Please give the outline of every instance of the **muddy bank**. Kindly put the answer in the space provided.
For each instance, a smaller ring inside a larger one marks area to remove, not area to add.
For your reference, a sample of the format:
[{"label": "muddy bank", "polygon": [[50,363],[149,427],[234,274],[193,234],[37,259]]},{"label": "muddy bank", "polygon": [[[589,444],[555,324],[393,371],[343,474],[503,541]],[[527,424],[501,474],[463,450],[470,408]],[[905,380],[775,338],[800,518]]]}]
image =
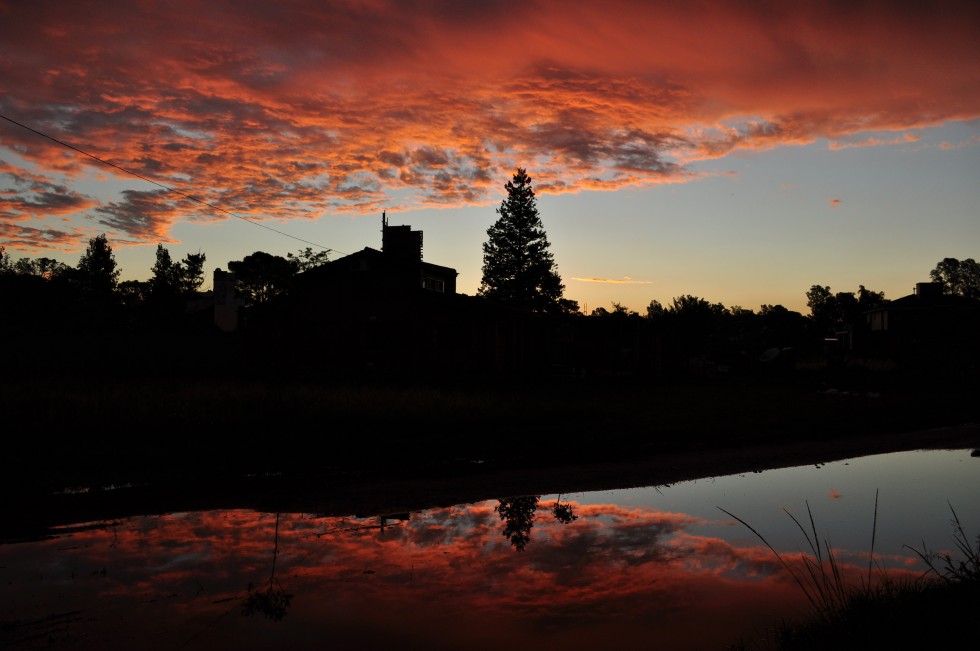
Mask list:
[{"label": "muddy bank", "polygon": [[267,510],[319,512],[334,515],[354,514],[371,515],[400,512],[511,496],[566,493],[647,486],[662,486],[684,481],[835,461],[874,454],[925,449],[980,449],[980,424],[972,424],[888,435],[872,435],[832,441],[802,441],[688,450],[592,463],[583,462],[551,466],[518,465],[502,466],[489,463],[461,462],[435,465],[422,472],[389,472],[374,474],[366,471],[345,477],[340,475],[327,479],[328,486],[317,486],[315,477],[297,478],[290,491],[290,480],[283,477],[278,490],[265,495],[268,502],[258,507]]},{"label": "muddy bank", "polygon": [[425,464],[346,467],[307,472],[199,478],[115,486],[109,489],[94,487],[41,494],[25,494],[11,505],[0,528],[0,542],[36,539],[51,535],[54,528],[138,516],[207,509],[250,509],[268,512],[300,512],[327,515],[384,515],[520,495],[539,495],[646,486],[662,486],[690,480],[835,461],[874,454],[923,449],[980,449],[980,424],[972,423],[901,433],[857,436],[828,440],[722,446],[718,445],[594,462],[544,463],[483,461],[476,459],[440,460]]}]

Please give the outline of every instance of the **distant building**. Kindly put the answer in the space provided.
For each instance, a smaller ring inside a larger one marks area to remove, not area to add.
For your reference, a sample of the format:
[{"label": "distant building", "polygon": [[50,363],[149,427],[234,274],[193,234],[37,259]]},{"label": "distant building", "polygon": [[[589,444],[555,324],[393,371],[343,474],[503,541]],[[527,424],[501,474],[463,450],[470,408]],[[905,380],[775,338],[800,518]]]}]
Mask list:
[{"label": "distant building", "polygon": [[241,305],[241,300],[237,297],[235,287],[235,274],[231,272],[226,272],[216,267],[213,278],[213,289],[214,323],[217,328],[225,332],[232,332],[238,328],[238,310]]},{"label": "distant building", "polygon": [[914,293],[885,303],[865,313],[869,333],[868,350],[873,353],[915,366],[938,366],[964,369],[976,365],[980,348],[980,301],[962,296],[944,293],[941,283],[924,282],[916,284]]}]

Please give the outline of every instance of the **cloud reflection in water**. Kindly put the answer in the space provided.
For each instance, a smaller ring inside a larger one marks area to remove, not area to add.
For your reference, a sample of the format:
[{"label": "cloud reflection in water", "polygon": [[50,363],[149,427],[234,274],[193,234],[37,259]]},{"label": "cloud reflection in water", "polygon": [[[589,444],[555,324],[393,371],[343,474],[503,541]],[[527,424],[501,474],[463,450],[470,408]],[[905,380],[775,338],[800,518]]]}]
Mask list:
[{"label": "cloud reflection in water", "polygon": [[[377,647],[386,644],[441,648],[498,649],[514,642],[548,648],[722,648],[744,635],[807,609],[802,595],[765,547],[736,547],[721,538],[699,536],[689,530],[701,520],[684,514],[610,504],[579,504],[531,498],[522,503],[530,522],[521,554],[514,549],[499,502],[489,501],[384,518],[345,518],[243,511],[212,511],[130,519],[44,541],[0,547],[3,585],[0,619],[17,624],[2,633],[15,639],[37,629],[48,614],[80,611],[80,615],[49,635],[54,648],[253,648]],[[241,617],[242,604],[268,584],[293,597],[280,617]]]}]

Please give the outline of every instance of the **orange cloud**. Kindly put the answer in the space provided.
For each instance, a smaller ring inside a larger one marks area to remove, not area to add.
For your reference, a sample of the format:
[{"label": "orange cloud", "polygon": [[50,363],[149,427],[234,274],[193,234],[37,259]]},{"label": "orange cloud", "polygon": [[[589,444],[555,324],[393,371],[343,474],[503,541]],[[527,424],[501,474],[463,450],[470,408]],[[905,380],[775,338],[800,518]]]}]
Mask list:
[{"label": "orange cloud", "polygon": [[590,278],[585,278],[573,277],[572,280],[583,282],[608,283],[615,284],[653,284],[653,281],[649,281],[637,280],[627,277],[620,279],[608,279],[592,277]]},{"label": "orange cloud", "polygon": [[20,220],[55,215],[67,215],[99,205],[97,201],[60,184],[44,175],[22,170],[0,159],[0,197],[3,201],[3,216],[9,220]]},{"label": "orange cloud", "polygon": [[949,151],[966,148],[967,147],[977,146],[980,142],[980,136],[972,136],[970,139],[956,143],[942,142],[939,148],[945,151]]},{"label": "orange cloud", "polygon": [[[862,132],[904,131],[980,115],[980,46],[974,34],[980,11],[975,4],[954,2],[881,10],[868,4],[606,2],[539,0],[469,4],[441,0],[423,5],[385,0],[369,3],[297,1],[286,7],[225,1],[134,4],[125,13],[55,0],[6,4],[1,28],[6,53],[0,61],[0,114],[227,211],[257,219],[310,219],[326,213],[375,211],[396,201],[406,208],[490,203],[516,165],[530,162],[542,193],[610,190],[697,179],[696,161],[746,149],[766,149],[830,138],[833,148],[895,143],[894,138],[861,138]],[[44,219],[70,207],[134,241],[161,242],[178,219],[221,220],[228,215],[145,188],[111,200],[80,197],[58,207],[38,189],[20,190],[18,207],[4,210],[4,219],[18,219],[34,206]],[[1,122],[0,149],[15,152],[54,184],[68,187],[93,169],[120,178],[127,176],[7,122]]]},{"label": "orange cloud", "polygon": [[905,133],[904,135],[887,139],[883,139],[871,137],[858,140],[840,141],[832,141],[829,145],[830,150],[839,150],[851,148],[903,144],[919,142],[919,138],[913,134]]}]

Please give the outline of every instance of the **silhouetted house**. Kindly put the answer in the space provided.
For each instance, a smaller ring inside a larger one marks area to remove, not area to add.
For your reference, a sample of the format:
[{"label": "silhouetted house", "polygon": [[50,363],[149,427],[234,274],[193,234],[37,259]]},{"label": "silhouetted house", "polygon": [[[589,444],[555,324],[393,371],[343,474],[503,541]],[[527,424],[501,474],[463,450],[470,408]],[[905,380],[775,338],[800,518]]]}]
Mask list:
[{"label": "silhouetted house", "polygon": [[411,231],[410,226],[389,226],[383,215],[382,232],[382,247],[380,251],[368,247],[302,274],[297,280],[297,290],[302,291],[313,291],[324,295],[337,294],[347,298],[354,294],[394,296],[413,292],[417,290],[452,295],[456,293],[456,278],[458,274],[455,269],[426,262],[422,258],[422,231]]},{"label": "silhouetted house", "polygon": [[547,325],[524,310],[456,293],[457,270],[422,260],[422,233],[407,226],[390,226],[383,215],[381,251],[368,247],[298,275],[288,295],[249,310],[246,332],[251,344],[273,364],[277,358],[293,366],[352,373],[480,374],[523,370],[541,364],[552,338],[541,330]]},{"label": "silhouetted house", "polygon": [[980,347],[980,301],[962,296],[943,293],[943,286],[938,283],[917,283],[913,294],[890,301],[865,313],[866,321],[869,331],[868,352],[911,365],[965,369],[977,364]]}]

